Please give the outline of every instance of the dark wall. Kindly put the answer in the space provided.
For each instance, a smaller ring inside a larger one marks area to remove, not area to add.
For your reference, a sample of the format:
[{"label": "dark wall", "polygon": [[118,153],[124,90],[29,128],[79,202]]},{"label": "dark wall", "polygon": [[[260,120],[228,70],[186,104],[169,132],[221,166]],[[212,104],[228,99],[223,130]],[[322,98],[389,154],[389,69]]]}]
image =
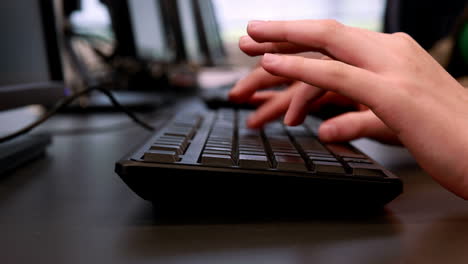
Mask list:
[{"label": "dark wall", "polygon": [[451,33],[458,18],[463,12],[465,6],[468,2],[468,0],[387,0],[387,7],[385,19],[385,32],[389,33],[400,32],[405,32],[409,34],[416,40],[426,49],[430,49],[437,41]]}]

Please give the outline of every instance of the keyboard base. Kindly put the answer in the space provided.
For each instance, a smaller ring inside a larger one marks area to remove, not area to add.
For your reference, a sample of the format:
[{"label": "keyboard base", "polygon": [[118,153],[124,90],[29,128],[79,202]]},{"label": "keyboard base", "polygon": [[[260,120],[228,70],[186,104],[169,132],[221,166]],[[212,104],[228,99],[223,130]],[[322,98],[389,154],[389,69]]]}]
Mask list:
[{"label": "keyboard base", "polygon": [[266,213],[273,212],[282,212],[286,214],[297,213],[310,213],[328,211],[369,211],[381,208],[396,197],[402,192],[402,182],[398,179],[391,179],[379,182],[353,178],[347,179],[330,175],[304,176],[281,176],[260,172],[248,174],[224,171],[218,169],[208,170],[199,170],[179,169],[182,166],[162,168],[156,168],[153,164],[124,160],[117,164],[116,171],[127,185],[137,194],[144,199],[152,202],[159,207],[185,211],[203,211],[216,212],[221,214],[231,211]]}]

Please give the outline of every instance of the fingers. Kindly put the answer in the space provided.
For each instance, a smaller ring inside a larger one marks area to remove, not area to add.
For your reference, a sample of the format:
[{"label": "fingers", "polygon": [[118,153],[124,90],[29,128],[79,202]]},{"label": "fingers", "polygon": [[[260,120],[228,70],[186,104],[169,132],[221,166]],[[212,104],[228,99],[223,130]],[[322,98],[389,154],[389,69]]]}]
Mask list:
[{"label": "fingers", "polygon": [[319,98],[309,105],[309,112],[315,112],[319,111],[325,106],[334,106],[350,108],[354,108],[357,110],[368,110],[366,109],[361,109],[361,105],[363,107],[365,106],[358,104],[354,101],[346,97],[345,97],[333,92],[327,92],[326,94]]},{"label": "fingers", "polygon": [[370,106],[375,106],[389,95],[389,91],[379,86],[382,82],[376,74],[335,60],[325,60],[307,59],[302,57],[270,54],[266,54],[261,62],[264,69],[274,75],[307,83],[311,85],[341,94],[363,104]]},{"label": "fingers", "polygon": [[[324,50],[334,58],[349,64],[361,66],[382,57],[379,46],[375,44],[376,40],[371,36],[377,36],[379,33],[369,34],[361,29],[346,26],[333,20],[302,20],[298,21],[253,21],[248,24],[248,35],[255,41],[259,43],[265,43],[269,42],[294,44],[298,47],[307,47],[313,50]],[[285,47],[285,53],[290,53],[291,45],[260,45],[256,48],[254,44],[250,43],[248,50],[251,54],[268,53],[282,53],[281,47]]]},{"label": "fingers", "polygon": [[327,142],[343,142],[365,137],[367,137],[375,139],[385,143],[395,144],[399,144],[399,141],[396,135],[371,111],[367,110],[368,111],[354,112],[350,112],[336,117],[326,121],[322,124],[319,130],[319,136],[322,141]]},{"label": "fingers", "polygon": [[304,52],[314,51],[325,52],[321,50],[314,50],[309,47],[285,42],[273,43],[269,42],[265,43],[259,43],[254,40],[248,36],[244,36],[240,38],[239,45],[240,49],[245,53],[250,56],[257,56],[262,55],[266,53],[273,53],[294,54]]},{"label": "fingers", "polygon": [[270,100],[276,96],[277,96],[284,92],[282,91],[259,91],[261,92],[256,92],[248,101],[249,104],[255,105],[259,105],[264,103],[269,100]]},{"label": "fingers", "polygon": [[259,67],[254,70],[246,77],[238,82],[231,90],[229,94],[229,99],[235,102],[242,103],[247,101],[257,90],[264,89],[279,85],[288,82],[289,80],[285,78],[272,75],[266,71],[261,67]]},{"label": "fingers", "polygon": [[286,114],[284,121],[285,124],[289,126],[295,126],[303,123],[309,111],[309,105],[314,101],[323,96],[327,91],[313,86],[302,83],[303,85],[297,88],[292,99]]},{"label": "fingers", "polygon": [[287,110],[289,106],[294,93],[295,87],[301,83],[295,83],[287,90],[280,92],[270,100],[269,100],[258,108],[249,118],[247,122],[248,127],[253,128],[260,128],[265,124],[269,122],[277,119],[283,115]]}]

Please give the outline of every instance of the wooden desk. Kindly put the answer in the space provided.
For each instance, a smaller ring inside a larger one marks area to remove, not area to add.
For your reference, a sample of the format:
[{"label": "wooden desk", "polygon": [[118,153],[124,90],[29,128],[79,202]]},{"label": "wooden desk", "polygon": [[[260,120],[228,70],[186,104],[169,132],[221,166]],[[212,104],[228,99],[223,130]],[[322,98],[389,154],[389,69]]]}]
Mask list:
[{"label": "wooden desk", "polygon": [[[162,221],[149,203],[133,194],[113,171],[115,162],[142,140],[148,133],[138,128],[123,124],[120,130],[96,130],[92,133],[82,133],[56,136],[45,158],[31,164],[0,180],[0,263],[165,263],[198,263],[202,264],[219,263],[328,263],[360,263],[468,263],[468,203],[441,188],[422,172],[405,150],[387,147],[364,140],[357,142],[359,147],[403,178],[406,192],[387,206],[385,215],[356,220],[343,219],[274,220],[204,219],[180,219],[174,222]],[[59,117],[47,125],[45,129],[113,125],[127,119],[120,116],[95,116],[91,117]]]}]

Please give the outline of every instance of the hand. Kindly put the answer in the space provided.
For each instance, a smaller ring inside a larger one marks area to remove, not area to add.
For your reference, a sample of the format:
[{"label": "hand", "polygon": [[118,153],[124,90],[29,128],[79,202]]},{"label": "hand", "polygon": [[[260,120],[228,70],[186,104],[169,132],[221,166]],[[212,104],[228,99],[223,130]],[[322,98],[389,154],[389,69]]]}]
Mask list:
[{"label": "hand", "polygon": [[[306,114],[310,112],[317,112],[323,107],[330,105],[350,108],[354,108],[355,112],[346,113],[326,121],[319,132],[321,140],[327,142],[338,142],[348,141],[363,137],[371,138],[387,144],[401,144],[395,134],[372,112],[365,106],[357,103],[345,97],[335,93],[318,90],[314,90],[318,93],[310,95],[310,99],[304,108],[300,117],[287,123],[289,125],[297,125],[303,122]],[[294,82],[288,79],[274,76],[265,71],[263,68],[257,68],[249,75],[237,83],[230,95],[231,99],[240,102],[247,102],[254,105],[259,105],[259,108],[248,118],[248,126],[251,128],[259,128],[269,122],[277,119],[286,113],[295,94],[304,94],[300,89],[305,89],[306,94],[312,87],[302,82]],[[283,91],[255,91],[262,89],[289,83],[289,87]],[[237,95],[235,91],[247,91],[247,90],[255,92],[249,97],[244,93]],[[337,129],[326,129],[331,126]]]},{"label": "hand", "polygon": [[[408,35],[401,33],[389,35],[346,26],[330,20],[309,21],[267,22],[255,21],[250,23],[248,29],[249,36],[243,38],[240,43],[242,50],[251,55],[265,55],[262,61],[262,67],[273,75],[308,84],[310,89],[302,89],[293,96],[286,115],[286,123],[300,120],[311,94],[315,94],[318,88],[337,93],[366,106],[383,122],[412,153],[421,166],[441,184],[461,197],[468,199],[468,165],[464,160],[468,153],[468,136],[464,135],[468,128],[468,95],[464,88],[454,79],[423,49]],[[300,56],[274,55],[269,52],[288,54],[305,51],[319,51],[334,60],[307,59]],[[230,93],[234,97],[249,96],[253,91],[240,89]],[[321,129],[336,131],[332,123],[327,129],[325,123]]]},{"label": "hand", "polygon": [[[241,80],[235,85],[234,90],[243,90],[244,92],[248,91],[249,94],[244,93],[237,97],[230,93],[230,99],[239,103],[247,103],[260,106],[254,114],[249,117],[248,126],[252,128],[257,128],[261,127],[266,123],[276,119],[285,114],[294,94],[294,90],[300,87],[307,86],[310,86],[305,83],[275,76],[267,72],[260,66],[252,71],[247,77]],[[257,92],[257,90],[270,88],[282,86],[288,87],[284,91],[270,90]],[[317,56],[317,54],[303,54],[312,58]]]}]

